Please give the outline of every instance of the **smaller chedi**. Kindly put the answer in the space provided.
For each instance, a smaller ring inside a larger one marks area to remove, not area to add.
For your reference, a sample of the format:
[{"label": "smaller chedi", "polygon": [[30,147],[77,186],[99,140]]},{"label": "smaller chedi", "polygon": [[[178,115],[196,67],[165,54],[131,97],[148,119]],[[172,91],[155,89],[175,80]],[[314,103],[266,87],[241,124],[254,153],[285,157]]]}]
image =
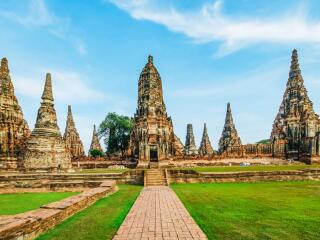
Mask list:
[{"label": "smaller chedi", "polygon": [[90,156],[92,156],[91,152],[94,150],[97,150],[101,152],[102,154],[103,152],[103,150],[100,144],[98,136],[96,129],[96,127],[94,124],[93,129],[92,139],[90,147],[88,154]]},{"label": "smaller chedi", "polygon": [[196,147],[195,142],[193,131],[193,127],[192,124],[187,124],[187,133],[186,138],[185,145],[184,149],[185,155],[197,155],[198,153],[198,151]]},{"label": "smaller chedi", "polygon": [[219,142],[219,153],[230,150],[233,147],[240,147],[242,143],[240,137],[239,137],[236,129],[233,120],[230,103],[228,103],[227,106],[227,110],[224,127],[222,133],[222,135]]},{"label": "smaller chedi", "polygon": [[18,167],[18,163],[20,159],[24,145],[25,140],[29,137],[30,133],[28,125],[26,121],[23,116],[22,110],[15,95],[14,90],[13,84],[11,80],[9,68],[7,59],[3,58],[1,61],[0,70],[0,170],[13,170]]},{"label": "smaller chedi", "polygon": [[26,148],[24,156],[23,166],[25,170],[30,171],[34,170],[37,171],[41,170],[46,171],[67,170],[71,168],[71,159],[70,152],[67,150],[65,142],[61,135],[57,122],[56,112],[54,108],[54,100],[52,90],[51,75],[47,72],[44,89],[42,96],[42,101],[39,109],[35,126],[31,134],[31,136],[26,143]]},{"label": "smaller chedi", "polygon": [[214,150],[213,149],[208,135],[206,123],[204,123],[204,126],[202,138],[198,152],[200,156],[212,156],[214,154]]},{"label": "smaller chedi", "polygon": [[72,158],[76,158],[85,156],[84,148],[78,132],[75,126],[75,124],[72,113],[71,107],[69,104],[68,109],[68,113],[64,135],[64,139],[66,144],[67,149],[69,150]]}]

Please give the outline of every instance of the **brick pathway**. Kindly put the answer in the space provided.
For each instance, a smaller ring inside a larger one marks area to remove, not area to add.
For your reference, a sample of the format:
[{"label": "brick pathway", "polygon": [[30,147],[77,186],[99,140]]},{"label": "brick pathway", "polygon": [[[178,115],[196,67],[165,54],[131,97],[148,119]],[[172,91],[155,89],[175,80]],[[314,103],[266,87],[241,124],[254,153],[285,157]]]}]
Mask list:
[{"label": "brick pathway", "polygon": [[113,239],[115,240],[156,239],[161,239],[165,240],[174,239],[182,239],[186,240],[193,239],[207,239],[205,235],[192,218],[174,192],[169,187],[163,186],[154,186],[150,187],[145,187],[141,193]]}]

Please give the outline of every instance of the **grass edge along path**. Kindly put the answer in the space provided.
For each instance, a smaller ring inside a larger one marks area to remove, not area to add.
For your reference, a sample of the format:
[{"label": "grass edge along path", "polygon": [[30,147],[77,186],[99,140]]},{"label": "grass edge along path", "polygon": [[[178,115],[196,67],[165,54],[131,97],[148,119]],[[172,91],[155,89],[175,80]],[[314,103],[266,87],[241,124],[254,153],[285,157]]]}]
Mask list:
[{"label": "grass edge along path", "polygon": [[78,194],[78,192],[38,192],[32,193],[6,193],[0,194],[0,215],[12,215],[21,213],[36,209],[44,205],[57,201],[61,200],[74,195]]},{"label": "grass edge along path", "polygon": [[75,239],[79,240],[84,239],[88,240],[105,239],[110,239],[114,236],[140,193],[142,186],[132,185],[118,185],[119,189],[117,192],[105,198],[99,200],[94,204],[69,218],[46,233],[38,237],[37,240],[45,240],[52,239],[56,240],[69,239]]},{"label": "grass edge along path", "polygon": [[171,186],[196,222],[209,238],[207,239],[282,239],[292,239],[296,240],[305,239],[320,239],[320,182],[314,181],[303,181],[299,182],[270,182],[248,183],[215,183],[173,184]]}]

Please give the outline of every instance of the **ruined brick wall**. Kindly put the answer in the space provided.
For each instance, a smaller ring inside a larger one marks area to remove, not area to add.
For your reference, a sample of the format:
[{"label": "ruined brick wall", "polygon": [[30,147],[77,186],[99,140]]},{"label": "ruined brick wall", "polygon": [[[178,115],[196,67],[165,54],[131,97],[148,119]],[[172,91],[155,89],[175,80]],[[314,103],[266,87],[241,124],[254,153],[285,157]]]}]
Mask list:
[{"label": "ruined brick wall", "polygon": [[6,240],[13,239],[34,239],[41,234],[44,233],[55,226],[76,213],[86,208],[96,202],[96,201],[117,190],[116,186],[114,181],[107,181],[102,183],[99,187],[87,190],[80,194],[43,206],[36,210],[29,211],[24,213],[10,216],[0,216],[0,239]]},{"label": "ruined brick wall", "polygon": [[254,172],[218,173],[199,173],[193,170],[171,170],[171,169],[167,171],[168,173],[168,179],[170,183],[199,183],[222,182],[247,182],[270,181],[298,181],[311,180],[320,181],[320,169],[311,169],[292,171],[258,171]]}]

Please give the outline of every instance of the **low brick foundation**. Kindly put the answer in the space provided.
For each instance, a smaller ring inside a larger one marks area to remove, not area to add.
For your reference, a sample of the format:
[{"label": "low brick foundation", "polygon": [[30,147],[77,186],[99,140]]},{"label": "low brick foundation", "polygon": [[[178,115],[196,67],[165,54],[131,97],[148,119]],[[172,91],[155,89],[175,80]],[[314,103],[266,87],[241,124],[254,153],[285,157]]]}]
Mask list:
[{"label": "low brick foundation", "polygon": [[215,172],[207,173],[200,173],[193,170],[175,170],[171,169],[167,171],[167,175],[169,183],[199,183],[222,182],[247,182],[270,181],[294,181],[313,180],[320,181],[320,169],[314,169],[279,171],[271,171],[239,172],[235,172],[213,173]]},{"label": "low brick foundation", "polygon": [[143,170],[131,170],[123,173],[114,173],[92,174],[72,174],[60,173],[54,174],[36,173],[23,174],[19,173],[9,174],[0,174],[0,192],[13,192],[22,191],[24,192],[29,190],[34,191],[82,191],[86,189],[94,187],[98,187],[103,181],[110,180],[115,180],[117,184],[122,183],[138,184],[143,185]]},{"label": "low brick foundation", "polygon": [[29,239],[33,239],[52,228],[64,220],[76,213],[86,208],[100,199],[116,191],[117,189],[115,181],[106,181],[101,183],[99,187],[87,190],[77,195],[43,206],[38,209],[10,216],[4,216],[0,217],[0,240],[18,239],[21,240]]}]

